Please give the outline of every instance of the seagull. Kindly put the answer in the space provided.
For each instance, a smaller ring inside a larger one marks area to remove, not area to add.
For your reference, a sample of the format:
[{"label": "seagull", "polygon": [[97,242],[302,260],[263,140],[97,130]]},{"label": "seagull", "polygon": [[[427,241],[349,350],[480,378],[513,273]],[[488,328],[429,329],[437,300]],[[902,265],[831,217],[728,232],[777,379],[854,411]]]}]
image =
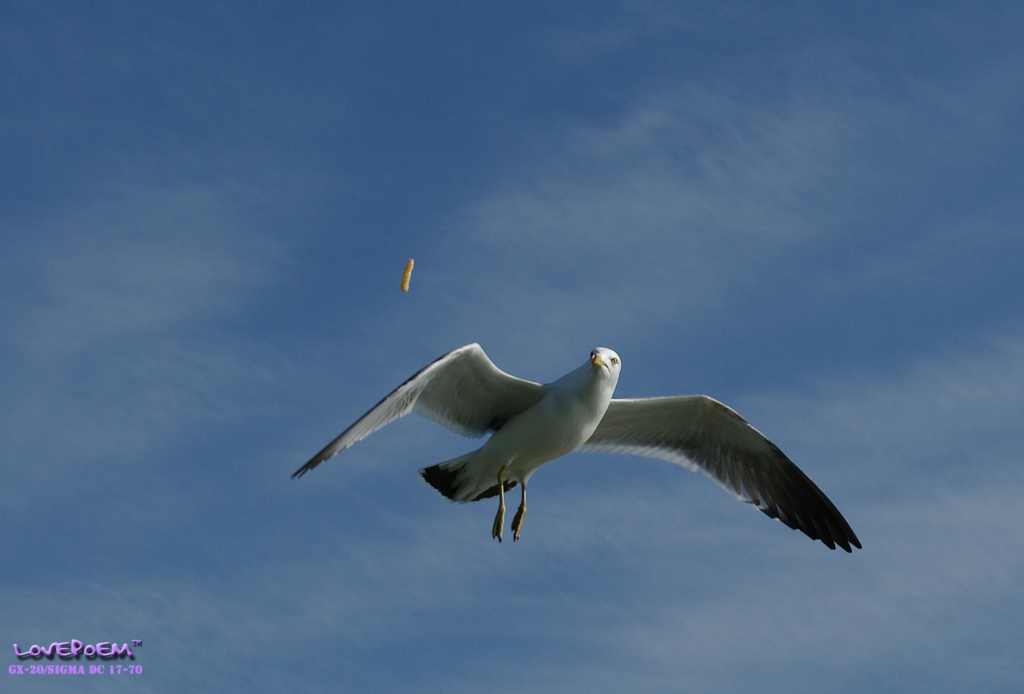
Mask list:
[{"label": "seagull", "polygon": [[614,350],[596,347],[583,365],[552,383],[544,385],[514,377],[498,369],[476,342],[450,351],[408,379],[294,473],[291,478],[300,477],[328,459],[391,422],[412,411],[469,438],[493,434],[482,447],[458,457],[420,470],[421,478],[454,503],[500,497],[491,537],[502,540],[505,512],[505,493],[520,484],[522,499],[510,528],[518,541],[526,511],[526,486],[533,473],[542,465],[576,450],[623,453],[659,458],[702,473],[741,500],[834,550],[837,544],[847,552],[862,545],[842,515],[820,489],[772,443],[731,408],[705,395],[695,395],[613,400],[622,362]]}]

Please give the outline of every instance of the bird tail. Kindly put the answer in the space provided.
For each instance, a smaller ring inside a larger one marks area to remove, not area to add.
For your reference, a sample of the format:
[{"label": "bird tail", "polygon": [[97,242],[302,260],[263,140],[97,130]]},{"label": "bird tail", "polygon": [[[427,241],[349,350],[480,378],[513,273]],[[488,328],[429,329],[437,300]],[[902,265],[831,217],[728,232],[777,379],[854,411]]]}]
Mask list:
[{"label": "bird tail", "polygon": [[[421,469],[420,474],[425,481],[448,499],[460,502],[469,502],[497,496],[499,492],[498,484],[488,485],[475,470],[468,469],[479,449],[453,459]],[[503,490],[508,491],[516,486],[516,480],[505,480]]]}]

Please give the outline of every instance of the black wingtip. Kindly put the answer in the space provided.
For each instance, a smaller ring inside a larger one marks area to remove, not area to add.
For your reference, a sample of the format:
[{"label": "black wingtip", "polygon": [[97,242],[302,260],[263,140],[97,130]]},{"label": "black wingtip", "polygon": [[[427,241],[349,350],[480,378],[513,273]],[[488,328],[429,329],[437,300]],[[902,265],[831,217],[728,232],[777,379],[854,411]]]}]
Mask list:
[{"label": "black wingtip", "polygon": [[802,532],[813,540],[820,541],[832,550],[838,546],[848,553],[852,553],[852,546],[861,549],[861,543],[848,523],[835,506],[813,481],[772,444],[777,457],[778,468],[775,476],[760,475],[756,485],[765,504],[758,508],[771,517],[776,518],[791,528]]},{"label": "black wingtip", "polygon": [[795,522],[791,519],[778,518],[793,529],[802,532],[812,539],[822,542],[830,549],[835,550],[837,546],[848,553],[852,553],[853,548],[862,549],[862,545],[842,516],[823,494],[821,499],[826,502],[831,513],[827,515],[821,515],[816,517],[802,518]]},{"label": "black wingtip", "polygon": [[307,463],[291,474],[291,479],[300,478],[316,466],[319,463],[310,464],[312,463]]}]

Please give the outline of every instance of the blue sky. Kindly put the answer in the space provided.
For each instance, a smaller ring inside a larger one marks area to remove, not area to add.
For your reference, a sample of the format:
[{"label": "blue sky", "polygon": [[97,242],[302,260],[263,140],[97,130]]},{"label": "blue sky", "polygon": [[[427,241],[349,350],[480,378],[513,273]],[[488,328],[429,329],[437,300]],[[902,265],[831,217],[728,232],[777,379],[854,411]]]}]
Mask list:
[{"label": "blue sky", "polygon": [[[14,0],[0,8],[0,509],[5,560],[0,564],[0,633],[4,646],[141,639],[130,691],[705,692],[1017,692],[1024,677],[1024,467],[1024,30],[1020,3],[630,3],[42,3]],[[621,354],[620,398],[704,392],[733,406],[816,481],[849,520],[865,549],[835,553],[733,499],[703,477],[654,459],[572,454],[532,477],[530,510],[520,543],[492,541],[493,504],[452,505],[421,482],[415,471],[478,445],[414,416],[390,426],[297,481],[290,474],[384,395],[439,354],[478,341],[501,369],[543,383],[574,369],[600,344]],[[108,680],[3,674],[9,691],[111,691]],[[397,288],[408,257],[417,259],[410,293]]]}]

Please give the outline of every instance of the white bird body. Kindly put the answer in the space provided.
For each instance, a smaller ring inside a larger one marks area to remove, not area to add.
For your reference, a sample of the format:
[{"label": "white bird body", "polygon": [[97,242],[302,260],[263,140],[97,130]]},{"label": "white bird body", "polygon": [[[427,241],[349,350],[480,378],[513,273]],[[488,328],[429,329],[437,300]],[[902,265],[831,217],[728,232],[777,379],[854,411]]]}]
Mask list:
[{"label": "white bird body", "polygon": [[476,343],[449,352],[407,380],[293,474],[296,478],[395,419],[414,411],[468,437],[494,433],[480,449],[420,470],[423,479],[452,501],[469,502],[499,495],[500,503],[492,535],[501,540],[504,514],[504,492],[521,483],[523,499],[512,525],[517,540],[526,510],[526,485],[534,471],[548,462],[576,450],[634,454],[663,459],[703,473],[741,500],[834,549],[837,544],[848,552],[862,545],[830,499],[775,446],[729,407],[705,395],[613,400],[621,366],[618,355],[608,348],[595,348],[587,363],[547,386],[513,377],[497,368]]},{"label": "white bird body", "polygon": [[513,479],[525,486],[533,472],[544,464],[578,449],[590,438],[601,421],[612,398],[619,374],[619,357],[611,350],[600,348],[596,351],[609,366],[601,367],[588,362],[545,387],[542,399],[534,406],[515,416],[493,434],[483,447],[479,448],[463,468],[454,501],[470,501],[493,487],[499,471],[506,469],[506,479]]}]

